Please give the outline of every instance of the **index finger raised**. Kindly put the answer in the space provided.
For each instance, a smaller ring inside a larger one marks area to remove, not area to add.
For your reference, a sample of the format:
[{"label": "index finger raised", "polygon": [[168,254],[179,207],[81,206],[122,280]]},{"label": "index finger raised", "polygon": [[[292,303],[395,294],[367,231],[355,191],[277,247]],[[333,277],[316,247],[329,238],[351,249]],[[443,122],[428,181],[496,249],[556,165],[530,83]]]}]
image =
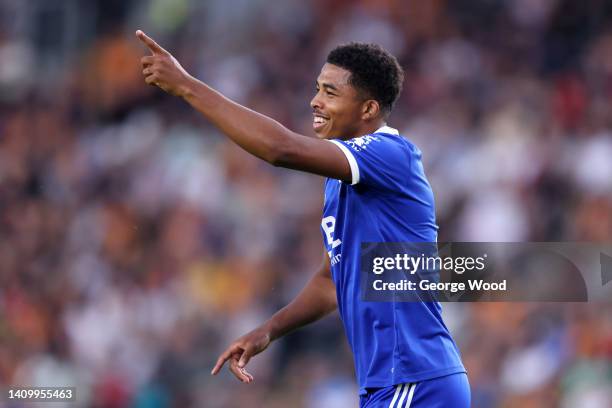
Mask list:
[{"label": "index finger raised", "polygon": [[136,34],[137,38],[138,38],[155,54],[164,54],[168,52],[153,40],[153,39],[146,35],[143,31],[137,29]]}]

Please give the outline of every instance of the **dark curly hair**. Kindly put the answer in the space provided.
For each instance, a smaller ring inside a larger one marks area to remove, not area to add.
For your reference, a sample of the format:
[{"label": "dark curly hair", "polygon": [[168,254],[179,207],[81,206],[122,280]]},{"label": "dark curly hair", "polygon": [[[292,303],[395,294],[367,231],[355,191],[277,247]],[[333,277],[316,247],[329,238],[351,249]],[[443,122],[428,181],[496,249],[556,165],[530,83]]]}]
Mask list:
[{"label": "dark curly hair", "polygon": [[359,91],[364,92],[367,97],[375,100],[379,103],[384,115],[389,114],[402,89],[403,79],[403,72],[396,58],[380,46],[375,44],[353,42],[336,47],[330,52],[326,62],[348,70],[351,74],[348,82]]}]

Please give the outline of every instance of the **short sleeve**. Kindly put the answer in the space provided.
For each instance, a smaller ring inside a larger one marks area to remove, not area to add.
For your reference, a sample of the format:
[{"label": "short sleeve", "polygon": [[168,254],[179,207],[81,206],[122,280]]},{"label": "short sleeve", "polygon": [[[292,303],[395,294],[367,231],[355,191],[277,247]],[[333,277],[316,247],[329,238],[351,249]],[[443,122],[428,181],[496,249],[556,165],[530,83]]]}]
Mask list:
[{"label": "short sleeve", "polygon": [[410,153],[400,136],[393,136],[377,134],[373,134],[347,140],[329,140],[339,147],[346,157],[350,166],[352,177],[351,185],[368,185],[384,189],[396,189],[404,185],[409,172],[410,162]]}]

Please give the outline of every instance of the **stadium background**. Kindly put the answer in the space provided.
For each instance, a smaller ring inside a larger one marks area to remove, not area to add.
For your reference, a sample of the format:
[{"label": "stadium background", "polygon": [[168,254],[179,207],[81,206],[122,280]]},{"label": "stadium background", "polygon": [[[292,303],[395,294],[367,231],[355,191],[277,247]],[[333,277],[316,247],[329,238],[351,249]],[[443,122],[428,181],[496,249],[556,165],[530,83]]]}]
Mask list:
[{"label": "stadium background", "polygon": [[[228,142],[181,101],[143,84],[138,60],[145,51],[132,34],[140,27],[173,52],[189,71],[236,100],[299,131],[312,135],[309,104],[315,79],[330,47],[350,39],[379,42],[397,55],[406,71],[405,89],[390,122],[422,148],[428,175],[436,194],[441,240],[478,241],[608,241],[612,240],[612,5],[605,1],[540,0],[418,1],[201,1],[192,0],[117,1],[0,0],[0,385],[75,385],[83,407],[346,407],[356,402],[351,356],[336,315],[280,340],[251,363],[256,383],[246,387],[225,371],[218,378],[208,375],[216,358],[232,339],[257,325],[294,296],[320,261],[321,178],[276,168],[252,158]],[[474,407],[606,407],[612,402],[612,309],[609,304],[445,304],[446,320],[457,341],[470,374]]]}]

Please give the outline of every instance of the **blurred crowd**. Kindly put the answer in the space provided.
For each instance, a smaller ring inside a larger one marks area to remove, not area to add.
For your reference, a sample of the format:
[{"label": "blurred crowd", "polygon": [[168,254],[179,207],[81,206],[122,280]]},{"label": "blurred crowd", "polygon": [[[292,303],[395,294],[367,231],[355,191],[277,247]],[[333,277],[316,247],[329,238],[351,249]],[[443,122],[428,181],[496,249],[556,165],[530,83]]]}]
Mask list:
[{"label": "blurred crowd", "polygon": [[[517,0],[427,1],[375,0],[198,1],[192,0],[86,1],[0,0],[0,385],[76,386],[78,407],[204,407],[331,408],[357,406],[357,393],[351,357],[337,314],[281,339],[251,362],[254,384],[240,384],[226,371],[214,378],[209,373],[219,353],[236,337],[257,326],[294,297],[321,261],[322,178],[272,167],[237,149],[183,102],[143,83],[138,60],[145,52],[132,33],[140,27],[172,52],[191,73],[238,101],[304,134],[312,135],[310,106],[315,79],[329,49],[348,40],[379,42],[397,56],[406,72],[404,90],[389,123],[422,149],[426,171],[435,192],[441,241],[612,241],[612,3],[598,0]],[[464,358],[472,388],[474,407],[563,407],[600,408],[612,406],[612,307],[610,303],[445,303],[445,317]],[[2,407],[27,406],[4,400]]]}]

